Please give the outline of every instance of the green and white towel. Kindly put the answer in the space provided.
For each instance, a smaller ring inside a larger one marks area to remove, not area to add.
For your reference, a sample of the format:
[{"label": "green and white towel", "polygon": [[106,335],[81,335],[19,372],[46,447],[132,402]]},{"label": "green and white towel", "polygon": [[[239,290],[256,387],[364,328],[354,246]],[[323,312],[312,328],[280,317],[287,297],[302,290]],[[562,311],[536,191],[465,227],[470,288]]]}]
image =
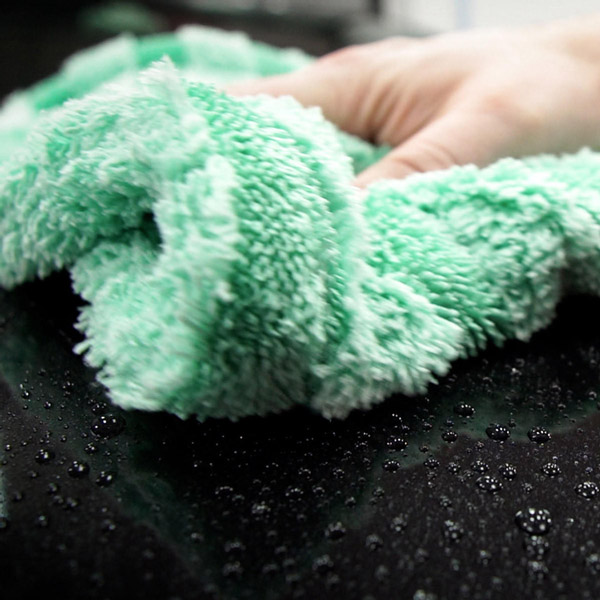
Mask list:
[{"label": "green and white towel", "polygon": [[378,159],[384,151],[336,130],[316,109],[304,109],[291,98],[231,97],[218,90],[225,82],[293,70],[312,60],[298,51],[274,49],[236,34],[189,26],[175,32],[142,38],[121,37],[72,57],[56,76],[8,98],[0,114],[0,283],[5,289],[64,268],[71,272],[74,288],[87,302],[78,323],[87,340],[76,348],[97,371],[115,403],[126,408],[169,411],[180,416],[235,418],[278,411],[303,403],[329,417],[343,417],[356,408],[366,408],[393,393],[415,394],[449,370],[452,361],[511,338],[525,339],[552,320],[557,302],[565,293],[600,293],[600,155],[586,149],[575,155],[503,160],[485,169],[469,166],[372,184],[363,195],[351,185],[354,173]]}]

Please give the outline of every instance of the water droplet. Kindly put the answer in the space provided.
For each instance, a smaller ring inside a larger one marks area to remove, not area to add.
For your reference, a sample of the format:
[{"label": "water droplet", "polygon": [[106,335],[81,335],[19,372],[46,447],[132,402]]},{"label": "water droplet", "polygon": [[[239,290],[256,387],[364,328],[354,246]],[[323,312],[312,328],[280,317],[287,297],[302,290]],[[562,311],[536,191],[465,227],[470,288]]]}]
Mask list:
[{"label": "water droplet", "polygon": [[397,533],[404,531],[408,523],[407,516],[402,514],[397,516],[393,518],[390,524],[390,529]]},{"label": "water droplet", "polygon": [[438,600],[438,596],[436,594],[430,593],[422,589],[418,589],[415,593],[412,600]]},{"label": "water droplet", "polygon": [[343,479],[346,475],[345,471],[341,468],[339,467],[335,467],[337,468],[332,469],[332,476],[337,479]]},{"label": "water droplet", "polygon": [[591,499],[597,496],[600,490],[598,486],[595,482],[590,481],[586,481],[577,485],[575,489],[576,493],[581,496],[587,499]]},{"label": "water droplet", "polygon": [[458,434],[454,431],[453,430],[449,430],[442,433],[442,439],[447,442],[451,443],[455,442],[458,438]]},{"label": "water droplet", "polygon": [[532,535],[525,538],[523,542],[523,547],[528,558],[536,560],[542,560],[549,550],[549,543],[544,537],[537,535]]},{"label": "water droplet", "polygon": [[463,417],[471,417],[475,412],[475,408],[470,405],[466,403],[460,403],[454,407],[454,412],[459,415]]},{"label": "water droplet", "polygon": [[239,555],[243,554],[246,549],[245,545],[238,539],[228,541],[224,543],[224,549],[225,553],[233,555],[234,554]]},{"label": "water droplet", "polygon": [[328,524],[325,530],[325,535],[331,540],[337,540],[342,538],[346,533],[346,529],[341,522],[335,522]]},{"label": "water droplet", "polygon": [[108,533],[115,531],[117,527],[116,523],[111,519],[107,518],[102,521],[100,525],[101,529],[103,532]]},{"label": "water droplet", "polygon": [[285,494],[286,498],[287,498],[293,501],[299,500],[303,497],[304,493],[301,487],[291,486],[286,489]]},{"label": "water droplet", "polygon": [[418,548],[415,552],[415,561],[420,564],[424,563],[429,559],[430,555],[428,551],[424,548]]},{"label": "water droplet", "polygon": [[393,472],[397,471],[400,467],[400,463],[398,461],[391,459],[387,459],[383,461],[382,467],[383,469],[388,472]]},{"label": "water droplet", "polygon": [[107,439],[119,435],[123,430],[125,426],[125,421],[121,416],[108,414],[106,415],[102,415],[93,421],[91,428],[92,432],[99,437]]},{"label": "water droplet", "polygon": [[456,474],[455,475],[459,473],[461,469],[460,465],[454,462],[450,462],[447,466],[447,470],[452,474]]},{"label": "water droplet", "polygon": [[101,401],[93,404],[91,408],[92,413],[96,415],[101,415],[105,413],[108,407],[106,403],[106,402]]},{"label": "water droplet", "polygon": [[263,518],[269,515],[271,511],[270,506],[264,502],[259,502],[253,504],[251,508],[251,514],[255,517],[259,518]]},{"label": "water droplet", "polygon": [[65,498],[63,505],[64,509],[67,510],[73,510],[79,506],[80,504],[80,500],[76,499],[78,498],[69,497]]},{"label": "water droplet", "polygon": [[98,486],[105,487],[111,485],[114,481],[116,477],[115,473],[111,471],[100,471],[97,478],[96,478],[95,482]]},{"label": "water droplet", "polygon": [[524,482],[522,485],[522,491],[526,494],[530,494],[533,490],[534,489],[532,484],[528,482]]},{"label": "water droplet", "polygon": [[298,470],[298,475],[303,478],[307,479],[311,479],[312,474],[311,470],[305,467],[300,467]]},{"label": "water droplet", "polygon": [[527,562],[527,568],[528,576],[532,579],[539,582],[545,579],[549,572],[548,568],[544,562],[537,560],[531,560]]},{"label": "water droplet", "polygon": [[334,564],[330,556],[326,554],[316,558],[313,562],[312,567],[313,571],[319,574],[323,575],[328,573],[333,570]]},{"label": "water droplet", "polygon": [[596,573],[600,573],[600,555],[596,553],[591,553],[586,559],[586,565],[590,568]]},{"label": "water droplet", "polygon": [[235,561],[233,562],[225,563],[222,570],[223,576],[230,579],[236,579],[240,578],[243,574],[244,570],[239,561]]},{"label": "water droplet", "polygon": [[216,486],[214,493],[216,498],[220,498],[220,499],[229,497],[233,494],[234,490],[231,486],[226,485],[222,485],[217,487]]},{"label": "water droplet", "polygon": [[480,460],[475,460],[471,465],[471,469],[476,472],[481,474],[485,473],[489,470],[489,466],[484,462]]},{"label": "water droplet", "polygon": [[559,465],[554,462],[548,462],[541,467],[541,472],[545,475],[549,477],[555,477],[561,474],[561,470]]},{"label": "water droplet", "polygon": [[444,537],[447,541],[451,543],[455,543],[459,541],[462,537],[464,533],[464,529],[460,525],[454,521],[450,520],[446,520],[443,524],[443,533]]},{"label": "water droplet", "polygon": [[48,484],[47,488],[47,492],[50,496],[51,495],[57,494],[60,490],[60,486],[56,483],[52,482]]},{"label": "water droplet", "polygon": [[84,451],[88,454],[94,454],[98,452],[99,450],[98,446],[93,442],[89,442],[84,448]]},{"label": "water droplet", "polygon": [[509,463],[504,463],[506,464],[501,465],[498,469],[503,478],[509,480],[513,480],[517,475],[517,468]]},{"label": "water droplet", "polygon": [[423,464],[426,468],[431,469],[436,469],[439,465],[440,464],[438,460],[432,457],[428,457],[424,462]]},{"label": "water droplet", "polygon": [[285,576],[285,580],[286,584],[290,587],[294,587],[298,586],[301,580],[301,577],[299,573],[295,572],[291,573],[287,573]]},{"label": "water droplet", "polygon": [[389,449],[393,451],[397,451],[405,449],[408,445],[407,441],[403,438],[396,436],[390,436],[387,441],[386,444]]},{"label": "water droplet", "polygon": [[547,533],[552,526],[552,518],[549,511],[545,509],[529,508],[518,511],[515,516],[515,521],[518,527],[527,533],[534,535],[543,535]]},{"label": "water droplet", "polygon": [[89,472],[89,465],[82,461],[74,460],[68,469],[68,473],[71,477],[78,478],[82,478],[87,476]]},{"label": "water droplet", "polygon": [[510,436],[510,430],[506,426],[496,423],[495,423],[486,428],[486,433],[489,438],[495,441],[503,442],[507,440]]},{"label": "water droplet", "polygon": [[382,487],[378,486],[379,487],[374,488],[371,495],[377,498],[382,497],[385,495],[385,491]]},{"label": "water droplet", "polygon": [[365,541],[365,545],[368,550],[373,551],[380,549],[383,545],[383,541],[382,541],[381,537],[376,534],[368,535]]},{"label": "water droplet", "polygon": [[495,494],[502,490],[503,486],[501,482],[497,479],[489,475],[483,475],[476,479],[476,484],[478,488],[491,494]]},{"label": "water droplet", "polygon": [[374,574],[375,574],[375,578],[379,581],[384,581],[388,578],[390,573],[389,568],[385,565],[382,564],[377,567]]},{"label": "water droplet", "polygon": [[261,572],[263,575],[267,576],[271,576],[278,572],[279,568],[277,564],[275,563],[267,563],[262,567]]},{"label": "water droplet", "polygon": [[38,527],[44,528],[48,527],[49,523],[48,517],[47,516],[42,514],[43,515],[38,515],[35,522]]},{"label": "water droplet", "polygon": [[547,429],[543,427],[536,426],[530,429],[527,434],[530,440],[538,444],[542,444],[548,442],[551,438],[551,436]]},{"label": "water droplet", "polygon": [[445,495],[441,495],[439,499],[439,503],[442,508],[451,508],[453,505],[452,501],[449,497]]},{"label": "water droplet", "polygon": [[36,462],[40,464],[44,464],[48,463],[53,459],[55,455],[52,450],[46,448],[42,448],[36,453],[35,458]]}]

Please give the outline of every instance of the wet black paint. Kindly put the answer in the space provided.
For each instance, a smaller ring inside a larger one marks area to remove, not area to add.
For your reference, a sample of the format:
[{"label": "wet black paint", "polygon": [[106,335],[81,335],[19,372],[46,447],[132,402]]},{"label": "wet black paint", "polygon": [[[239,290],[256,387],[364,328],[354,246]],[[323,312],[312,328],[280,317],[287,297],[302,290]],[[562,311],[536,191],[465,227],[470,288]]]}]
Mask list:
[{"label": "wet black paint", "polygon": [[[596,395],[600,387],[600,326],[593,326],[600,302],[586,298],[565,303],[555,324],[528,344],[512,343],[460,364],[423,398],[392,398],[369,412],[353,414],[347,421],[328,421],[302,408],[267,418],[250,418],[234,423],[212,419],[203,424],[163,414],[125,413],[110,405],[102,387],[71,349],[78,336],[71,326],[78,309],[64,275],[0,296],[0,363],[3,376],[0,456],[8,510],[0,524],[0,573],[7,599],[50,584],[67,598],[123,597],[123,589],[135,597],[172,598],[500,598],[508,594],[544,598],[596,598],[600,590],[600,538],[596,530],[600,505],[598,470],[600,416]],[[97,435],[98,418],[108,415],[109,435]],[[499,423],[501,436],[489,433]]]}]

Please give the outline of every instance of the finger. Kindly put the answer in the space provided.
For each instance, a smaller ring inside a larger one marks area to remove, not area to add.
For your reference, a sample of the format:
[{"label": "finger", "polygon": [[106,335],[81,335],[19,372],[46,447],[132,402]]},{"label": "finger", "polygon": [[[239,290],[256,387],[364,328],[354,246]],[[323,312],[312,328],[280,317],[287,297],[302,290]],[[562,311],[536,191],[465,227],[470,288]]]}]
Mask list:
[{"label": "finger", "polygon": [[230,84],[225,91],[234,95],[270,94],[274,96],[291,95],[305,107],[320,106],[325,117],[347,132],[364,137],[369,137],[372,132],[372,120],[376,87],[374,80],[378,64],[374,57],[378,56],[379,49],[374,44],[346,48],[328,55],[306,67],[292,73]]},{"label": "finger", "polygon": [[510,124],[502,121],[498,116],[490,113],[475,113],[466,111],[448,113],[432,122],[405,142],[393,150],[380,161],[359,174],[354,183],[360,187],[365,187],[377,180],[393,178],[400,179],[415,173],[446,169],[456,165],[474,164],[481,166],[489,164],[500,157],[518,153],[518,137],[511,131]]},{"label": "finger", "polygon": [[303,104],[313,105],[315,102],[315,93],[311,94],[311,90],[308,86],[305,78],[314,79],[310,68],[306,68],[286,74],[235,82],[227,85],[225,89],[230,94],[239,96],[246,95],[266,94],[275,96],[288,95],[294,96],[297,100]]}]

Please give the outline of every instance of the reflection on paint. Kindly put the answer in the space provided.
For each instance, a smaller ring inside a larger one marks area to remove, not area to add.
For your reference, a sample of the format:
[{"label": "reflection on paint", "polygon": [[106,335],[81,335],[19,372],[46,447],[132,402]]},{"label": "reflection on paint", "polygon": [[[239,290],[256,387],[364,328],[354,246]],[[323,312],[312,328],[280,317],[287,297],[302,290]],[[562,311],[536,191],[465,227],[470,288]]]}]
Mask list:
[{"label": "reflection on paint", "polygon": [[[3,471],[0,467],[0,528],[4,527],[8,520],[8,504],[6,495],[6,491],[4,481]],[[0,446],[2,441],[0,437]]]}]

